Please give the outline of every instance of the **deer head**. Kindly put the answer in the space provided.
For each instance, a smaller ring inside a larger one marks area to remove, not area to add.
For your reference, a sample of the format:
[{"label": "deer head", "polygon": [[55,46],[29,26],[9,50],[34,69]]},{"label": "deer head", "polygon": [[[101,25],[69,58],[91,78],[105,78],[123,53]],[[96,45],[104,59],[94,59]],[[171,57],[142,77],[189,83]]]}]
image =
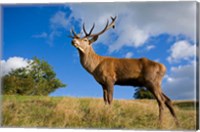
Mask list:
[{"label": "deer head", "polygon": [[85,24],[83,24],[83,29],[85,36],[83,37],[80,36],[80,34],[76,34],[76,33],[72,28],[71,33],[72,34],[68,37],[70,37],[74,40],[72,40],[72,45],[76,47],[77,49],[83,53],[85,53],[88,51],[86,50],[90,48],[92,43],[96,41],[98,39],[99,35],[103,34],[103,33],[111,28],[114,28],[115,26],[116,15],[113,19],[113,17],[111,17],[112,21],[109,25],[109,21],[107,19],[107,23],[104,29],[98,33],[94,34],[92,34],[92,32],[95,26],[95,25],[94,23],[92,27],[89,32],[89,33],[87,32],[85,28]]}]

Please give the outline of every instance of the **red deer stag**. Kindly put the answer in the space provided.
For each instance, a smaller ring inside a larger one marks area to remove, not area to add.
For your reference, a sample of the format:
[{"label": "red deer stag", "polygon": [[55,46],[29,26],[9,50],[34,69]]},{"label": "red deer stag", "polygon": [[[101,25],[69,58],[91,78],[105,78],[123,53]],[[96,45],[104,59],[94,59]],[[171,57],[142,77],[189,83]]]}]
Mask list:
[{"label": "red deer stag", "polygon": [[98,33],[92,34],[93,28],[94,30],[95,25],[93,25],[89,33],[87,32],[83,23],[83,30],[85,34],[85,37],[80,37],[80,34],[76,34],[72,28],[70,37],[73,38],[72,45],[78,49],[80,56],[80,61],[82,65],[96,80],[103,88],[103,96],[105,104],[111,104],[113,97],[113,89],[114,85],[124,85],[135,86],[146,87],[155,97],[158,103],[159,109],[159,118],[160,124],[162,121],[164,106],[165,105],[167,106],[175,120],[175,121],[178,126],[178,121],[176,115],[172,106],[171,100],[162,92],[161,85],[162,79],[166,71],[166,67],[162,64],[152,61],[146,58],[133,59],[122,58],[118,58],[106,57],[96,54],[92,47],[92,43],[96,41],[100,35],[111,28],[114,28],[115,24],[116,17],[111,17],[112,21],[110,25],[108,20],[104,29]]}]

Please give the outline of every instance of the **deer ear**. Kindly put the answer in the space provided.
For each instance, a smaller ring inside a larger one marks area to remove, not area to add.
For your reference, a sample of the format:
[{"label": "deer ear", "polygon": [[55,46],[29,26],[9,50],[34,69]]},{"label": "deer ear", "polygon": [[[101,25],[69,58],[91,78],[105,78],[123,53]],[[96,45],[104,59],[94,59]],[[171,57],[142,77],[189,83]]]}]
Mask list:
[{"label": "deer ear", "polygon": [[98,38],[98,36],[93,36],[95,37],[91,37],[93,38],[89,40],[89,44],[91,44],[97,40]]}]

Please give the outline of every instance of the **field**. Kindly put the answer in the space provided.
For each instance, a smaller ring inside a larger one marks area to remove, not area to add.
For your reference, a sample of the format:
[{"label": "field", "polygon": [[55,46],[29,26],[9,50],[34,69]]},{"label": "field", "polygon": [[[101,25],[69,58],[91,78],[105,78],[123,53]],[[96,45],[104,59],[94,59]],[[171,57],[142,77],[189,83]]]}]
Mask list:
[{"label": "field", "polygon": [[173,102],[178,119],[180,121],[180,125],[178,128],[175,124],[172,117],[166,107],[165,114],[162,129],[158,123],[158,108],[157,104],[155,100],[114,100],[112,106],[104,105],[103,99],[93,98],[82,98],[60,97],[29,96],[3,96],[2,101],[2,120],[1,127],[21,127],[60,128],[85,128],[108,129],[123,129],[146,130],[154,130],[158,129],[171,130],[192,130],[196,129],[196,111],[193,101],[177,101]]}]

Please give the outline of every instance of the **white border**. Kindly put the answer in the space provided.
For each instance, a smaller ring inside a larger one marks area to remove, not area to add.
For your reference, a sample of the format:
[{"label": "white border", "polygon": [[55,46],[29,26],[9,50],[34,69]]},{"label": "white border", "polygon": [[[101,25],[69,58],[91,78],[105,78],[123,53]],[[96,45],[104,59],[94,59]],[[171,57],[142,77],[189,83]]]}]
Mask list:
[{"label": "white border", "polygon": [[[161,0],[127,0],[93,0],[30,0],[26,1],[22,0],[1,0],[0,2],[0,6],[4,5],[5,4],[34,4],[51,3],[62,3],[60,4],[72,2],[74,3],[81,2],[153,2],[160,1],[164,2]],[[44,128],[46,129],[41,128],[37,129],[38,128],[0,128],[1,131],[6,132],[37,132],[35,131],[40,132],[67,132],[65,131],[75,132],[79,131],[84,132],[88,131],[97,132],[103,132],[107,131],[112,132],[127,132],[134,131],[147,132],[143,130],[142,131],[138,130],[111,130],[95,129],[97,130],[93,129],[52,129]],[[171,2],[180,1],[196,1],[194,0],[166,0],[169,1],[173,1]],[[172,132],[170,131],[165,131],[161,130],[164,132]],[[195,0],[198,2],[200,2],[200,0]],[[2,21],[0,23],[1,25],[2,23]],[[3,19],[0,19],[1,21]],[[1,53],[1,51],[0,51],[0,55]],[[197,131],[200,132],[200,130]],[[1,81],[0,84],[1,86]],[[177,131],[172,131],[175,132]],[[0,8],[1,10],[1,6]],[[1,38],[0,40],[2,40]],[[0,49],[1,50],[1,47],[0,48]],[[153,132],[152,130],[151,132]],[[3,14],[0,14],[1,15]]]},{"label": "white border", "polygon": [[[71,3],[84,2],[154,2],[158,1],[162,2],[166,2],[166,0],[163,0],[165,1],[161,0],[27,0],[29,1],[22,0],[1,0],[0,3],[1,4],[17,4],[24,3],[31,4],[35,3],[39,4],[44,3],[66,3],[73,2]],[[176,1],[195,1],[200,2],[200,0],[167,0],[168,1],[173,1],[171,2]]]}]

